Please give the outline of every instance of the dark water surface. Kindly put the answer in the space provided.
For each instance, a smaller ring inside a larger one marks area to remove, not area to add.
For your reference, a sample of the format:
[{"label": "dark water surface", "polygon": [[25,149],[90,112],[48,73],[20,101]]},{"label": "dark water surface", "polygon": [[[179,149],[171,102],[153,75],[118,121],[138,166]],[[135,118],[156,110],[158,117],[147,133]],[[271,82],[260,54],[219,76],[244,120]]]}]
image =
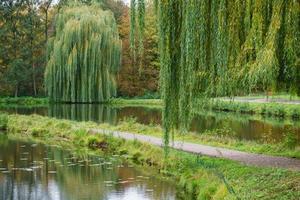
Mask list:
[{"label": "dark water surface", "polygon": [[131,166],[121,163],[117,157],[105,158],[85,155],[77,156],[66,150],[62,150],[56,147],[18,141],[19,140],[10,140],[0,132],[0,200],[7,200],[97,200],[172,200],[176,199],[175,191],[175,187],[170,181],[163,181],[155,177],[155,173],[149,173],[153,175],[147,175]]},{"label": "dark water surface", "polygon": [[[285,139],[286,135],[289,133],[294,134],[296,138],[300,143],[300,121],[285,120],[278,118],[270,118],[266,117],[232,113],[212,112],[202,111],[204,112],[195,116],[191,126],[191,130],[201,134],[201,132],[208,130],[225,129],[231,132],[235,133],[235,137],[248,140],[258,140],[266,142],[279,142]],[[138,123],[149,124],[161,124],[161,110],[156,108],[138,107],[128,107],[118,108],[107,105],[99,104],[58,104],[47,107],[34,107],[28,108],[24,107],[12,108],[4,108],[0,109],[11,113],[26,114],[32,114],[32,113],[59,118],[81,121],[94,121],[100,123],[107,122],[105,123],[116,124],[124,118],[135,117]]]}]

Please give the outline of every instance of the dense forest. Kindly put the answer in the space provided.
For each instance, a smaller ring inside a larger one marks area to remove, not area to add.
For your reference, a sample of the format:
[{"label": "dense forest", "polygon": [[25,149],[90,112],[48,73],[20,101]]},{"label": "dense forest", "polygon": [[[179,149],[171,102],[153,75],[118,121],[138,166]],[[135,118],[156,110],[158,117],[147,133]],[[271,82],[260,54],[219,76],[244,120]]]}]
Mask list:
[{"label": "dense forest", "polygon": [[[45,96],[44,74],[47,63],[47,47],[49,43],[49,39],[55,35],[56,23],[56,16],[64,6],[73,2],[72,0],[63,0],[56,4],[51,0],[33,0],[35,1],[23,0],[14,1],[1,1],[0,6],[0,79],[0,92],[1,96]],[[137,96],[146,94],[156,92],[158,87],[159,64],[158,51],[158,42],[155,17],[152,12],[151,6],[147,6],[148,13],[146,17],[147,23],[147,27],[145,31],[145,52],[143,57],[135,60],[139,65],[132,62],[132,57],[129,47],[129,33],[130,29],[129,8],[122,0],[99,0],[102,9],[112,11],[117,23],[119,35],[122,42],[122,62],[120,72],[117,76],[118,94],[124,96]],[[82,1],[85,5],[90,5],[91,1]]]}]

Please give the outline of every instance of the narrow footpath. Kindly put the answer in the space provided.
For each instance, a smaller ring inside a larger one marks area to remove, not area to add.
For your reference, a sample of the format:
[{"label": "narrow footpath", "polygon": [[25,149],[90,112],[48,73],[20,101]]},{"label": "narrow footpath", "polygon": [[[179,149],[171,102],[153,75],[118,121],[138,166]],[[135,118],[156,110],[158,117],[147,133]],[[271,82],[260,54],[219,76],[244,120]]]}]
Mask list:
[{"label": "narrow footpath", "polygon": [[[261,154],[249,153],[244,152],[240,151],[217,147],[186,142],[174,141],[172,148],[183,151],[208,156],[228,159],[241,162],[242,163],[248,165],[263,167],[267,167],[282,168],[296,171],[300,171],[300,159],[296,159],[277,156],[270,156]],[[162,139],[156,137],[126,132],[114,131],[99,129],[90,129],[89,132],[93,134],[98,134],[111,135],[115,137],[122,138],[128,140],[135,140],[151,144],[162,147],[163,143]]]}]

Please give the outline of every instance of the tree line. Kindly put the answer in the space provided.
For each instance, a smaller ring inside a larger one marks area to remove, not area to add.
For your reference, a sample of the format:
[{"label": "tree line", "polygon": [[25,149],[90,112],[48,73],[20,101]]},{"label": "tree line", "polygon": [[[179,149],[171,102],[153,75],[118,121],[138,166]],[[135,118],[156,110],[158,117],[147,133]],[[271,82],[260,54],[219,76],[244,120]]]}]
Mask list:
[{"label": "tree line", "polygon": [[[62,7],[74,1],[75,0],[61,0],[56,4],[51,0],[6,0],[0,2],[0,96],[45,96],[44,76],[45,68],[47,61],[47,42],[55,32],[56,15]],[[143,95],[144,93],[157,91],[159,70],[157,34],[155,27],[155,16],[150,14],[147,18],[147,24],[144,43],[145,51],[143,58],[137,58],[135,63],[143,63],[142,71],[133,61],[129,46],[129,25],[130,21],[128,16],[129,8],[122,0],[98,0],[104,10],[108,9],[112,11],[117,23],[120,37],[122,41],[122,62],[120,72],[117,77],[118,91],[118,95],[129,96]],[[83,0],[80,2],[86,5],[91,5],[92,1],[88,0]]]},{"label": "tree line", "polygon": [[6,0],[0,2],[0,42],[1,46],[0,51],[0,91],[1,95],[13,95],[17,96],[26,94],[36,96],[44,93],[42,87],[45,62],[45,46],[48,36],[50,22],[53,14],[50,11],[50,7],[52,0],[39,1],[25,0]]}]

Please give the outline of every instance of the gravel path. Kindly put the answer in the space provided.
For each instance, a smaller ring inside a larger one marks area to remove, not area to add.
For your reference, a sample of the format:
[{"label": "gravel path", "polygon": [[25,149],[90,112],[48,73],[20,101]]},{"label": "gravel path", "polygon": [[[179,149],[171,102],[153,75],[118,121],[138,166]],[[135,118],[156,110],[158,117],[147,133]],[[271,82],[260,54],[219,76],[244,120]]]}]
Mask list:
[{"label": "gravel path", "polygon": [[[175,141],[173,147],[174,149],[181,150],[187,152],[199,154],[213,157],[224,158],[236,161],[249,165],[264,167],[271,167],[282,168],[296,171],[300,171],[300,160],[298,159],[289,158],[276,156],[271,156],[259,154],[249,153],[239,151],[216,147],[185,142]],[[90,133],[95,134],[100,134],[111,135],[115,137],[123,138],[127,140],[135,140],[135,139],[139,141],[148,143],[159,146],[163,146],[163,142],[162,139],[156,137],[144,135],[125,132],[104,130],[100,129],[90,129]]]}]

